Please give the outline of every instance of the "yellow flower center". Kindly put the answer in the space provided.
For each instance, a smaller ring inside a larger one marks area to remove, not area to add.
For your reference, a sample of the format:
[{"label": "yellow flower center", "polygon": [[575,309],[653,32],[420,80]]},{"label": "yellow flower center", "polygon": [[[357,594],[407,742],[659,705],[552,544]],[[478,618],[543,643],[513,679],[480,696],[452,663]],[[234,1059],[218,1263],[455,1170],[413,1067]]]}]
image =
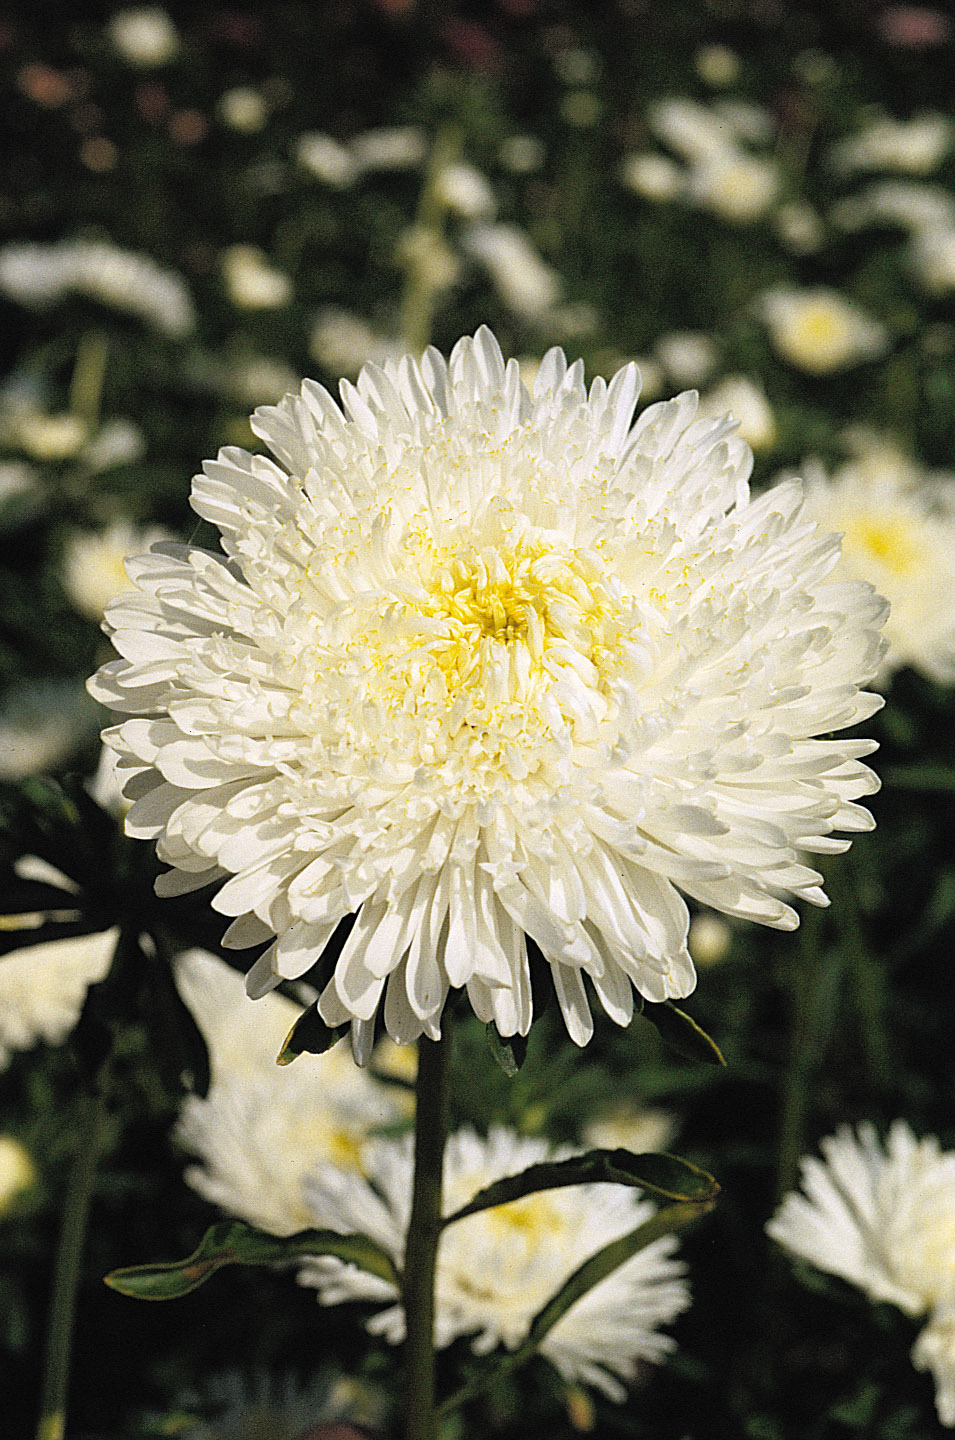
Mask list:
[{"label": "yellow flower center", "polygon": [[854,519],[845,526],[845,547],[851,546],[878,562],[893,574],[900,575],[913,573],[918,568],[919,552],[911,527],[903,516],[882,517],[866,515]]}]

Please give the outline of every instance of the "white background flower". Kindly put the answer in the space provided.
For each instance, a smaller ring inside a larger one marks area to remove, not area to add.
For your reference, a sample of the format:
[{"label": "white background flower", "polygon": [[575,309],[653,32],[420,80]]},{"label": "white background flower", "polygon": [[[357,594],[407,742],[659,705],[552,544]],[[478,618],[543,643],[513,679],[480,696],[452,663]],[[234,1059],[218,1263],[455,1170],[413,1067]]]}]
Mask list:
[{"label": "white background flower", "polygon": [[[501,1345],[514,1350],[526,1336],[532,1318],[586,1258],[611,1241],[636,1228],[654,1213],[654,1205],[627,1186],[587,1185],[540,1192],[457,1221],[444,1230],[439,1246],[436,1279],[436,1343],[441,1347],[466,1334],[476,1352],[486,1353]],[[657,1328],[675,1319],[690,1303],[681,1263],[672,1258],[678,1241],[667,1235],[631,1258],[569,1309],[544,1339],[541,1350],[567,1380],[593,1384],[618,1401],[626,1397],[622,1381],[633,1380],[639,1360],[660,1361],[675,1343]],[[367,1178],[315,1169],[305,1185],[314,1225],[371,1234],[401,1265],[411,1200],[412,1154],[409,1141],[377,1141],[365,1151]],[[552,1151],[546,1141],[522,1137],[498,1126],[484,1140],[469,1129],[451,1135],[445,1155],[444,1214],[452,1214],[493,1181],[569,1151]],[[383,1303],[396,1298],[392,1287],[334,1259],[306,1260],[298,1275],[302,1283],[315,1286],[324,1304],[359,1298]],[[405,1335],[402,1306],[392,1303],[372,1317],[368,1328],[397,1344]]]},{"label": "white background flower", "polygon": [[891,438],[865,432],[854,437],[855,456],[828,477],[819,464],[806,464],[807,513],[824,528],[843,532],[840,574],[870,581],[888,599],[891,608],[884,632],[890,644],[881,668],[883,680],[900,666],[910,665],[937,682],[955,683],[955,475],[928,473]]},{"label": "white background flower", "polygon": [[40,1040],[59,1045],[66,1038],[78,1020],[89,986],[103,979],[109,968],[119,935],[118,927],[106,931],[25,946],[0,957],[0,1069],[8,1064],[13,1051],[29,1048]]},{"label": "white background flower", "polygon": [[177,957],[176,984],[196,1019],[209,1047],[211,1082],[207,1097],[189,1096],[183,1106],[177,1132],[179,1141],[201,1161],[186,1170],[186,1179],[204,1198],[252,1224],[278,1235],[291,1234],[314,1223],[303,1199],[302,1179],[315,1165],[359,1166],[362,1145],[372,1130],[407,1117],[406,1092],[378,1083],[354,1065],[350,1055],[337,1046],[322,1056],[302,1054],[291,1065],[279,1066],[275,1061],[302,1007],[276,993],[257,1004],[247,997],[241,974],[212,954],[194,949]]},{"label": "white background flower", "polygon": [[225,942],[240,947],[278,936],[248,977],[252,994],[308,971],[343,918],[357,916],[319,1002],[328,1024],[352,1023],[357,1054],[367,1055],[379,1006],[395,1040],[437,1035],[449,987],[465,988],[475,1012],[507,1036],[532,1022],[526,932],[546,957],[571,1037],[583,1044],[593,1031],[584,974],[616,1023],[631,1019],[634,987],[651,1001],[688,994],[694,983],[682,889],[714,909],[788,930],[798,922],[787,895],[824,904],[818,876],[796,853],[845,849],[833,832],[871,828],[856,799],[875,790],[866,740],[814,739],[870,715],[882,702],[858,689],[878,666],[883,602],[863,583],[827,581],[839,544],[802,521],[797,484],[749,498],[750,453],[726,421],[694,421],[695,395],[651,407],[630,427],[638,380],[632,366],[584,391],[581,368],[549,351],[529,395],[487,331],[458,344],[448,364],[433,350],[342,383],[345,415],[314,382],[253,419],[281,463],[228,448],[193,483],[193,508],[220,528],[227,557],[166,545],[130,564],[137,591],[111,605],[107,620],[120,656],[90,682],[97,699],[132,717],[105,734],[130,774],[128,834],[158,839],[165,895],[224,879],[212,904],[235,919]]},{"label": "white background flower", "polygon": [[872,1124],[861,1124],[855,1135],[847,1125],[820,1143],[824,1161],[809,1156],[802,1160],[802,1192],[789,1193],[766,1228],[769,1235],[796,1256],[859,1287],[872,1301],[893,1303],[909,1315],[930,1317],[911,1354],[917,1369],[932,1369],[936,1383],[938,1415],[945,1425],[955,1425],[955,1247],[955,1152],[943,1152],[934,1136],[918,1140],[904,1121],[895,1121],[883,1148]]}]

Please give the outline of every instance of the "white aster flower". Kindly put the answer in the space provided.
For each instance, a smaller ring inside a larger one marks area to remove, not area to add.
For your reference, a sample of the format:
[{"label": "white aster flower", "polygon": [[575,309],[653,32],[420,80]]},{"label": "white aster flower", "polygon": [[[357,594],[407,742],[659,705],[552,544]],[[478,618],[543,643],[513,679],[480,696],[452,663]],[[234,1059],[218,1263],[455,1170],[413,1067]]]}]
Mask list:
[{"label": "white aster flower", "polygon": [[300,136],[294,147],[295,158],[299,165],[320,181],[335,188],[343,189],[352,184],[358,175],[358,165],[349,148],[329,135],[322,132],[307,132]]},{"label": "white aster flower", "polygon": [[177,1134],[182,1145],[202,1160],[187,1170],[185,1179],[206,1199],[251,1224],[277,1235],[292,1234],[314,1223],[303,1198],[302,1179],[314,1166],[358,1167],[362,1145],[372,1130],[407,1117],[404,1093],[380,1084],[354,1065],[349,1054],[338,1046],[321,1056],[302,1054],[292,1065],[280,1066],[275,1061],[302,1007],[276,993],[257,1003],[247,997],[242,976],[217,956],[195,949],[176,958],[176,983],[209,1046],[211,1084],[207,1097],[189,1096],[182,1109]]},{"label": "white aster flower", "polygon": [[349,148],[359,174],[376,171],[390,171],[414,168],[422,163],[427,153],[428,141],[424,130],[416,126],[378,127],[362,132],[352,138]]},{"label": "white aster flower", "polygon": [[882,354],[888,346],[888,334],[883,326],[869,317],[859,306],[836,291],[823,287],[804,290],[781,286],[763,294],[759,307],[766,323],[774,346],[783,359],[810,374],[822,375],[867,361]]},{"label": "white aster flower", "polygon": [[264,96],[259,90],[246,86],[240,86],[228,90],[220,96],[217,106],[217,111],[220,118],[226,125],[242,133],[253,134],[263,129],[269,117],[269,108]]},{"label": "white aster flower", "polygon": [[746,481],[752,457],[726,420],[694,422],[694,394],[652,407],[631,423],[638,382],[633,366],[584,390],[581,365],[548,351],[530,396],[486,329],[444,359],[435,351],[361,372],[357,387],[342,382],[344,413],[314,381],[252,421],[281,463],[230,447],[193,482],[193,508],[221,529],[227,557],[168,545],[130,563],[137,590],[110,605],[107,622],[121,656],[90,681],[92,694],[128,718],[105,733],[129,772],[127,833],[158,840],[163,895],[222,880],[213,907],[236,918],[225,943],[239,947],[278,937],[249,973],[251,994],[310,970],[342,920],[355,919],[337,962],[327,961],[319,1010],[331,1026],[352,1022],[357,1055],[367,1054],[378,1009],[396,1041],[437,1035],[448,990],[464,987],[478,1016],[508,1036],[531,1026],[527,933],[546,959],[571,1036],[581,1044],[593,1033],[584,975],[616,1023],[630,1022],[634,987],[653,1002],[690,993],[695,978],[686,947],[688,913],[677,887],[720,911],[790,930],[799,922],[786,896],[825,904],[819,877],[796,852],[846,849],[833,832],[872,828],[857,799],[878,787],[862,760],[872,742],[813,738],[855,723],[883,703],[858,689],[878,666],[884,603],[864,583],[828,582],[839,540],[803,522],[798,484],[752,499]]},{"label": "white aster flower", "polygon": [[693,203],[732,224],[751,224],[762,218],[775,200],[779,189],[779,173],[773,161],[752,155],[735,147],[726,147],[709,153],[692,165],[688,178],[688,196]]},{"label": "white aster flower", "polygon": [[724,45],[715,43],[701,46],[694,57],[694,69],[701,80],[712,88],[721,89],[734,84],[739,77],[740,59],[736,52]]},{"label": "white aster flower", "polygon": [[940,225],[923,226],[914,233],[909,243],[907,255],[910,266],[927,290],[934,295],[943,295],[955,289],[955,219]]},{"label": "white aster flower", "polygon": [[955,1252],[951,1240],[955,1229],[955,1152],[943,1152],[934,1136],[918,1140],[905,1122],[897,1119],[891,1126],[884,1149],[872,1125],[861,1123],[855,1135],[847,1125],[820,1143],[825,1161],[808,1156],[802,1160],[802,1193],[790,1192],[766,1228],[770,1237],[804,1260],[857,1286],[874,1302],[892,1303],[911,1316],[929,1315],[929,1322],[913,1349],[913,1361],[919,1369],[931,1368],[936,1379],[939,1417],[945,1425],[955,1425]]},{"label": "white aster flower", "polygon": [[843,532],[842,553],[838,575],[871,581],[888,600],[891,608],[884,632],[890,644],[882,667],[882,680],[905,664],[946,685],[955,682],[955,475],[928,473],[895,443],[881,436],[863,435],[857,439],[855,457],[829,477],[818,464],[806,465],[807,513],[823,527]]},{"label": "white aster flower", "polygon": [[288,275],[272,266],[264,252],[259,247],[243,244],[228,246],[222,256],[223,277],[230,300],[238,307],[251,310],[280,308],[288,304],[292,296],[292,284]]},{"label": "white aster flower", "polygon": [[733,932],[727,922],[717,915],[710,913],[701,913],[693,916],[690,924],[688,938],[688,947],[694,963],[700,970],[720,964],[728,955],[732,946]]},{"label": "white aster flower", "polygon": [[724,150],[735,143],[737,136],[731,117],[703,104],[680,97],[669,97],[650,106],[646,115],[651,130],[674,151],[690,161],[697,161]]},{"label": "white aster flower", "polygon": [[582,1138],[588,1148],[616,1149],[623,1148],[637,1154],[666,1151],[675,1139],[679,1127],[676,1118],[668,1111],[647,1107],[639,1107],[628,1101],[621,1101],[592,1119],[584,1128]]},{"label": "white aster flower", "polygon": [[832,147],[829,153],[829,161],[833,168],[843,173],[871,170],[893,171],[918,175],[928,174],[937,167],[951,146],[953,137],[953,122],[945,115],[928,111],[903,122],[884,116],[875,119],[856,134],[842,140]]},{"label": "white aster flower", "polygon": [[675,199],[685,191],[686,173],[684,169],[668,157],[651,152],[635,152],[626,156],[620,166],[620,181],[628,188],[647,199],[657,202],[665,202]]},{"label": "white aster flower", "polygon": [[461,237],[461,245],[465,252],[484,266],[505,304],[518,315],[531,319],[538,318],[555,306],[560,297],[561,283],[557,272],[545,262],[524,230],[512,223],[475,223],[464,228]]},{"label": "white aster flower", "polygon": [[514,174],[524,175],[532,173],[540,169],[546,157],[546,147],[539,138],[528,134],[517,134],[508,137],[501,143],[498,154],[501,165]]},{"label": "white aster flower", "polygon": [[27,463],[17,460],[0,461],[0,512],[10,502],[40,502],[42,494],[39,477],[35,469]]},{"label": "white aster flower", "polygon": [[936,1389],[935,1399],[939,1422],[948,1427],[955,1427],[955,1301],[949,1300],[935,1307],[912,1348],[911,1357],[915,1370],[931,1371]]},{"label": "white aster flower", "polygon": [[179,36],[167,12],[158,6],[144,6],[119,10],[109,20],[107,31],[112,44],[129,63],[141,69],[157,68],[166,64],[177,55],[180,45]]},{"label": "white aster flower", "polygon": [[119,935],[118,927],[103,932],[44,942],[20,948],[0,957],[0,1069],[9,1064],[13,1051],[29,1048],[41,1040],[51,1044],[61,1044],[74,1027],[79,1017],[89,986],[103,979],[108,971]]},{"label": "white aster flower", "polygon": [[[440,1348],[467,1334],[476,1353],[488,1353],[500,1345],[513,1350],[524,1340],[533,1317],[587,1257],[652,1217],[656,1207],[628,1186],[586,1185],[538,1193],[457,1221],[443,1231],[437,1253],[435,1339]],[[622,1400],[642,1361],[660,1362],[675,1343],[657,1328],[674,1320],[690,1303],[682,1263],[673,1258],[677,1238],[667,1235],[634,1256],[572,1306],[547,1335],[540,1350],[567,1381],[592,1384],[617,1401]],[[365,1152],[367,1177],[318,1169],[307,1178],[305,1187],[314,1225],[369,1234],[402,1265],[411,1202],[412,1148],[409,1139],[371,1142]],[[449,1216],[492,1181],[572,1152],[552,1151],[545,1140],[525,1138],[496,1127],[485,1141],[467,1128],[450,1136],[444,1160],[444,1213]],[[332,1258],[306,1259],[299,1272],[301,1283],[314,1286],[324,1304],[360,1299],[387,1305],[369,1321],[368,1328],[397,1344],[404,1338],[404,1315],[393,1286]]]},{"label": "white aster flower", "polygon": [[399,358],[401,350],[396,341],[377,331],[359,316],[336,306],[326,306],[316,314],[310,338],[309,353],[316,362],[332,373],[350,378],[358,375],[363,366],[369,363],[380,365]]},{"label": "white aster flower", "polygon": [[[702,384],[708,379],[717,361],[717,349],[711,337],[704,332],[690,331],[674,331],[661,336],[656,343],[655,354],[674,384],[684,386]],[[725,410],[718,418],[725,418]]]},{"label": "white aster flower", "polygon": [[856,230],[870,224],[891,223],[915,233],[925,228],[943,228],[955,225],[955,199],[949,190],[939,185],[921,184],[904,181],[885,181],[869,186],[858,195],[849,197],[834,208],[834,217],[845,230]]},{"label": "white aster flower", "polygon": [[743,375],[727,375],[717,385],[700,399],[700,416],[713,418],[730,413],[738,423],[740,436],[754,451],[769,448],[774,443],[776,432],[774,415],[765,392],[759,382]]},{"label": "white aster flower", "polygon": [[195,319],[193,301],[182,277],[157,265],[150,257],[124,251],[108,242],[79,239],[48,243],[38,242],[12,243],[0,249],[0,289],[24,305],[48,305],[73,292],[84,294],[114,308],[140,316],[174,338],[181,338],[192,329]]},{"label": "white aster flower", "polygon": [[825,228],[817,211],[804,200],[792,200],[780,204],[774,212],[772,219],[773,226],[780,243],[793,253],[799,255],[810,254],[820,250],[825,238]]},{"label": "white aster flower", "polygon": [[438,176],[437,189],[440,198],[450,211],[465,218],[474,220],[491,218],[497,210],[497,200],[492,186],[484,174],[473,165],[463,162],[458,162],[445,167]]},{"label": "white aster flower", "polygon": [[152,545],[172,538],[170,532],[159,526],[140,527],[128,520],[118,519],[99,532],[75,529],[67,536],[62,559],[61,582],[74,607],[82,614],[99,623],[110,600],[127,590],[130,584],[125,567],[126,556],[138,553]]}]

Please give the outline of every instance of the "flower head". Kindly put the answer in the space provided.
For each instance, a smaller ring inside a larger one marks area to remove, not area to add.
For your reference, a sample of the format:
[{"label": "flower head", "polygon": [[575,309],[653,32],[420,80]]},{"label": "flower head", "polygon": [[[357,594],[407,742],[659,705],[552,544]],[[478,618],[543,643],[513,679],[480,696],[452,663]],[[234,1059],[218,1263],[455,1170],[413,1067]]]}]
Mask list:
[{"label": "flower head", "polygon": [[[436,1343],[442,1347],[467,1334],[476,1352],[486,1353],[501,1345],[514,1350],[524,1339],[534,1316],[586,1258],[650,1218],[656,1207],[627,1186],[586,1185],[537,1193],[456,1221],[441,1234],[436,1273]],[[660,1361],[675,1343],[657,1328],[675,1319],[690,1303],[681,1263],[672,1257],[678,1241],[668,1235],[639,1252],[574,1304],[545,1337],[540,1350],[568,1381],[591,1383],[619,1401],[626,1393],[620,1382],[633,1380],[639,1360]],[[408,1139],[371,1142],[365,1151],[366,1177],[316,1168],[304,1185],[314,1225],[369,1232],[401,1265],[411,1204],[412,1150]],[[468,1128],[451,1135],[444,1159],[444,1210],[447,1215],[468,1203],[477,1191],[496,1180],[569,1152],[553,1152],[545,1140],[524,1138],[497,1127],[484,1140]],[[404,1338],[404,1314],[393,1287],[335,1259],[305,1260],[298,1278],[316,1287],[324,1304],[359,1298],[388,1304],[370,1320],[368,1328],[397,1344]]]},{"label": "flower head", "polygon": [[883,326],[864,313],[860,307],[837,292],[824,287],[802,290],[792,287],[780,286],[763,294],[761,306],[775,348],[784,359],[809,374],[822,375],[861,363],[882,354],[888,345],[888,336]]},{"label": "flower head", "polygon": [[137,591],[112,603],[106,621],[120,655],[91,681],[92,693],[128,718],[105,734],[129,774],[127,833],[157,840],[166,895],[222,881],[212,905],[235,919],[225,943],[241,947],[277,937],[248,975],[251,994],[310,971],[341,922],[355,918],[324,964],[320,1010],[328,1025],[352,1024],[357,1055],[368,1054],[379,1010],[395,1040],[437,1035],[449,989],[464,988],[477,1015],[510,1036],[532,1023],[528,935],[546,960],[572,1038],[584,1044],[593,1030],[584,975],[615,1022],[630,1022],[634,988],[653,1002],[690,993],[695,977],[686,947],[688,913],[677,887],[721,912],[790,930],[798,923],[788,895],[824,904],[818,876],[796,852],[846,849],[832,833],[872,827],[856,800],[878,786],[860,759],[875,747],[865,740],[816,739],[871,714],[882,701],[859,690],[878,665],[884,603],[862,582],[827,583],[839,542],[803,521],[797,483],[751,499],[746,481],[752,458],[727,419],[694,422],[695,395],[652,406],[630,424],[639,380],[632,365],[585,391],[580,367],[549,351],[529,395],[486,329],[444,359],[436,351],[365,370],[342,388],[344,414],[314,382],[252,420],[280,463],[230,447],[194,481],[192,506],[221,529],[226,557],[167,544],[130,564]]},{"label": "flower head", "polygon": [[916,1369],[932,1368],[937,1386],[937,1402],[941,1423],[955,1426],[955,1249],[955,1152],[943,1152],[934,1136],[917,1140],[905,1121],[893,1123],[883,1149],[871,1124],[860,1125],[856,1134],[847,1126],[821,1142],[824,1162],[809,1156],[802,1161],[802,1192],[789,1193],[766,1228],[768,1234],[792,1253],[860,1288],[873,1302],[890,1302],[912,1316],[929,1315],[929,1321],[912,1350]]},{"label": "flower head", "polygon": [[955,475],[929,475],[891,439],[860,433],[855,442],[856,455],[829,478],[818,465],[806,466],[807,513],[825,528],[843,532],[842,556],[838,573],[870,581],[888,598],[891,608],[885,631],[889,646],[883,665],[882,679],[902,665],[910,665],[940,683],[955,683]]}]

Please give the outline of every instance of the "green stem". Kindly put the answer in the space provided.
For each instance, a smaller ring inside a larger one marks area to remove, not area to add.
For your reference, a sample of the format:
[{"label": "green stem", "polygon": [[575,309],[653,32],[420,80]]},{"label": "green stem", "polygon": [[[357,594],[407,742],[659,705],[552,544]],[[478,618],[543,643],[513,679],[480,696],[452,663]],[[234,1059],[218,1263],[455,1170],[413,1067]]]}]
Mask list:
[{"label": "green stem", "polygon": [[406,280],[401,309],[403,343],[413,355],[420,355],[430,342],[436,301],[442,287],[436,283],[429,257],[430,247],[438,249],[444,245],[444,225],[446,210],[440,183],[443,172],[457,159],[461,146],[461,132],[459,126],[448,124],[438,131],[431,149],[416,216],[411,232],[406,237],[406,248],[403,260],[406,270]]},{"label": "green stem", "polygon": [[98,1089],[82,1101],[77,1127],[76,1148],[69,1177],[52,1280],[41,1392],[40,1416],[35,1440],[63,1440],[66,1429],[66,1415],[72,1341],[88,1214],[104,1132],[106,1112],[103,1096]]},{"label": "green stem", "polygon": [[845,857],[831,867],[827,875],[827,883],[832,896],[834,917],[839,927],[841,946],[854,1001],[861,1048],[869,1085],[877,1091],[884,1089],[892,1069],[891,1048],[885,1022],[884,987],[880,964],[867,945],[858,905],[858,867],[855,847]]},{"label": "green stem", "polygon": [[812,1087],[830,1031],[833,1010],[836,1003],[841,960],[838,952],[827,951],[824,945],[822,912],[810,909],[802,919],[797,950],[797,961],[791,981],[792,1031],[789,1057],[783,1079],[776,1195],[780,1198],[796,1183],[800,1156],[804,1153],[806,1124],[811,1105]]},{"label": "green stem", "polygon": [[105,336],[97,332],[91,332],[80,338],[70,386],[69,403],[70,411],[86,422],[91,431],[99,422],[102,393],[108,355],[108,348]]},{"label": "green stem", "polygon": [[441,1230],[443,1156],[447,1129],[448,1093],[449,1019],[445,1011],[443,1039],[434,1043],[423,1036],[419,1043],[416,1091],[415,1155],[412,1203],[406,1242],[403,1295],[406,1324],[404,1367],[406,1394],[405,1440],[437,1440],[434,1336],[436,1259]]}]

